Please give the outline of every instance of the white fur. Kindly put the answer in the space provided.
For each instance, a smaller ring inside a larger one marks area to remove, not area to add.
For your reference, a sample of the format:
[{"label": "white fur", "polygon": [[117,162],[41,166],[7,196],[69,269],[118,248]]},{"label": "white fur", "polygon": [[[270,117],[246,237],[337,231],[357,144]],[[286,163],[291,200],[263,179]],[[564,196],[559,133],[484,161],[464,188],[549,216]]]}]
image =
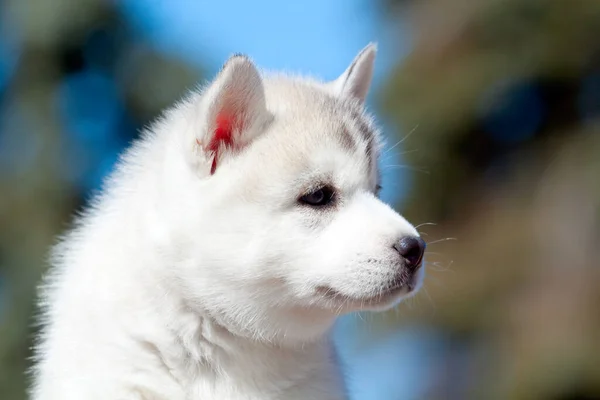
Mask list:
[{"label": "white fur", "polygon": [[[172,108],[126,153],[96,201],[55,249],[52,267],[42,291],[43,331],[37,352],[32,398],[36,400],[153,399],[184,400],[345,399],[327,334],[337,315],[360,309],[386,309],[408,294],[405,289],[384,297],[382,289],[400,267],[391,245],[403,235],[416,235],[416,229],[374,195],[377,177],[378,134],[362,105],[371,79],[375,49],[372,45],[363,50],[345,73],[334,82],[323,83],[305,78],[260,74],[246,57],[232,57],[212,83]],[[331,181],[339,189],[337,205],[323,212],[297,203],[307,187],[323,180]],[[215,129],[217,114],[229,112],[241,128],[233,131],[233,146],[219,145],[216,173],[210,174],[214,154],[208,147]],[[367,128],[374,137],[370,158],[363,131]],[[352,137],[354,145],[344,147],[339,140],[342,130]],[[421,268],[415,279],[417,287],[423,276]]]}]

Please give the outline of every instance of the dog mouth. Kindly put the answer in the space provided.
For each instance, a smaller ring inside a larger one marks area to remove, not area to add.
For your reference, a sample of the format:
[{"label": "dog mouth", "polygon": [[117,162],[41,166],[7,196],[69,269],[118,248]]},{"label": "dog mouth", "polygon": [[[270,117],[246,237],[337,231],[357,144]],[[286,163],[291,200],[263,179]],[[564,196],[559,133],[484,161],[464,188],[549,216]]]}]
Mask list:
[{"label": "dog mouth", "polygon": [[408,295],[414,292],[417,287],[417,280],[414,276],[406,281],[402,280],[394,281],[386,288],[375,293],[364,296],[358,296],[346,294],[330,286],[320,286],[316,288],[316,293],[326,299],[338,303],[346,304],[351,307],[355,307],[361,309],[376,306],[384,305]]}]

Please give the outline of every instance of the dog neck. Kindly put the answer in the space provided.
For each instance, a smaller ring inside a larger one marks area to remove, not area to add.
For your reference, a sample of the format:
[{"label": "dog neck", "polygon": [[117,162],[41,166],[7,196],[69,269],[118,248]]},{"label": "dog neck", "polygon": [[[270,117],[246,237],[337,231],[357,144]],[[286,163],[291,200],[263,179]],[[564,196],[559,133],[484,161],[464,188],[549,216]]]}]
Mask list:
[{"label": "dog neck", "polygon": [[172,307],[162,307],[163,311],[169,310],[164,326],[168,327],[164,336],[151,347],[176,380],[184,387],[193,387],[203,383],[197,381],[207,378],[224,381],[223,387],[237,388],[241,391],[258,387],[275,392],[285,392],[298,385],[311,385],[334,386],[326,390],[333,393],[339,391],[342,386],[329,337],[326,333],[310,341],[291,344],[276,339],[268,341],[240,334],[236,330],[226,326],[216,317],[207,312],[192,307],[179,299]]}]

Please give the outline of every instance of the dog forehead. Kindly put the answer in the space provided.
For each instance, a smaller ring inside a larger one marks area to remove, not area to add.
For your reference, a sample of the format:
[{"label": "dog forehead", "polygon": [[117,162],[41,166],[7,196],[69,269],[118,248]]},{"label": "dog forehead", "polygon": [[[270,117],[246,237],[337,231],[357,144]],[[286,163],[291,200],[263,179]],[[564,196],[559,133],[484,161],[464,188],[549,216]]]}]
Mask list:
[{"label": "dog forehead", "polygon": [[268,108],[276,114],[294,116],[300,122],[326,123],[331,122],[338,122],[345,117],[347,117],[351,107],[351,102],[336,97],[326,89],[326,87],[318,82],[300,78],[292,79],[279,78],[265,79],[265,95]]},{"label": "dog forehead", "polygon": [[342,175],[356,174],[375,182],[380,178],[377,163],[379,148],[379,135],[369,116],[365,112],[363,106],[351,99],[338,98],[321,82],[303,79],[292,79],[285,77],[265,80],[265,96],[268,108],[274,115],[273,129],[269,135],[272,147],[275,152],[285,151],[287,164],[286,171],[311,168],[338,173],[343,170]]},{"label": "dog forehead", "polygon": [[278,127],[281,132],[279,139],[296,146],[299,151],[308,150],[336,147],[341,151],[358,158],[366,158],[369,163],[377,157],[378,145],[378,132],[372,124],[370,118],[366,115],[362,106],[350,99],[341,99],[330,93],[324,85],[309,80],[275,79],[265,81],[267,106],[279,121]]},{"label": "dog forehead", "polygon": [[318,82],[272,82],[265,80],[265,98],[267,108],[273,117],[265,127],[266,131],[255,140],[250,151],[242,155],[244,166],[236,169],[242,178],[240,188],[248,198],[257,193],[269,193],[276,196],[283,191],[290,192],[294,196],[319,180],[328,181],[338,188],[351,191],[355,188],[371,187],[379,182],[379,171],[377,166],[378,146],[378,133],[359,104],[337,98]]}]

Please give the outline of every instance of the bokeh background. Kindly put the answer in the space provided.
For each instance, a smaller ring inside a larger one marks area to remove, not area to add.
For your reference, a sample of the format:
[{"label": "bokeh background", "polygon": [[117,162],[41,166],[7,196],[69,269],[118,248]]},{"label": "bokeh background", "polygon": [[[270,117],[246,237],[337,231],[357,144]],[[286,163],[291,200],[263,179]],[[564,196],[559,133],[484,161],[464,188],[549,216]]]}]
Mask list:
[{"label": "bokeh background", "polygon": [[530,399],[569,400],[600,399],[600,0],[305,0],[301,2],[265,1],[133,0],[0,0],[0,399],[23,400],[27,383],[24,372],[29,362],[36,285],[44,270],[48,248],[109,172],[117,155],[161,110],[198,83],[211,78],[231,52],[249,53],[261,67],[310,73],[333,80],[368,41],[378,41],[380,50],[369,105],[381,118],[389,146],[383,158],[384,196],[416,224],[429,243],[426,288],[414,299],[385,314],[352,315],[341,319],[334,332],[353,400],[470,399]]}]

